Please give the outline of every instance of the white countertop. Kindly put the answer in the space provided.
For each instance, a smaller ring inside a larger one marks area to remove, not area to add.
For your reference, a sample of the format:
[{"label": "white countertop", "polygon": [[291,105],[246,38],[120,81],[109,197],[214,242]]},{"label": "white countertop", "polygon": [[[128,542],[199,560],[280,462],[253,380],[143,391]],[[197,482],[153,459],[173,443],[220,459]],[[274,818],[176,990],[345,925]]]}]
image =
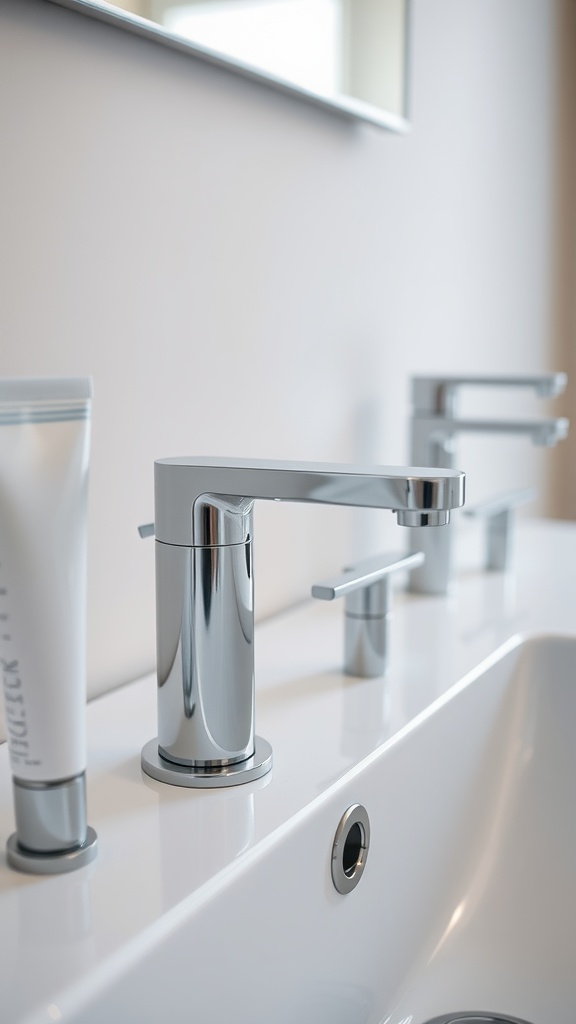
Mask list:
[{"label": "white countertop", "polygon": [[[224,790],[196,791],[165,786],[141,774],[140,749],[156,732],[155,678],[151,675],[88,704],[88,822],[98,832],[99,852],[94,863],[73,873],[52,878],[22,875],[8,868],[4,854],[0,855],[0,1018],[4,1024],[28,1024],[68,1019],[68,1008],[143,947],[152,931],[207,899],[259,845],[514,634],[576,634],[576,523],[527,520],[518,529],[518,570],[513,578],[481,572],[477,529],[462,529],[458,591],[452,599],[414,596],[395,590],[389,673],[385,681],[347,678],[340,671],[343,642],[343,603],[308,602],[256,627],[256,731],[271,743],[274,753],[273,772],[258,782]],[[0,848],[14,828],[7,748],[0,747]]]}]

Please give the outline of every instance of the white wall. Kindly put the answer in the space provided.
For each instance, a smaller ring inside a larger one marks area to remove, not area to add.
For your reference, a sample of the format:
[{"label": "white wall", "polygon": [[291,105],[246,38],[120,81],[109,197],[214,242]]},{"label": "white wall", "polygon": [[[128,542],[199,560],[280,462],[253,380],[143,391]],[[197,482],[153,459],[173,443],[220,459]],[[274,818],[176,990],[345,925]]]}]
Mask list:
[{"label": "white wall", "polygon": [[[400,463],[407,459],[408,377],[415,371],[529,372],[552,368],[549,357],[555,4],[541,0],[415,0],[412,86],[413,132],[404,138],[346,120],[40,0],[4,0],[0,7],[1,287],[1,374],[93,374],[95,383],[89,551],[89,685],[92,695],[151,669],[154,661],[153,542],[140,542],[135,528],[153,514],[152,462],[156,456],[187,454]],[[260,504],[257,510],[256,600],[259,617],[306,597],[313,580],[340,568],[350,556],[407,542],[391,515]],[[524,442],[462,442],[459,463],[469,472],[470,496],[542,480],[546,458]]]}]

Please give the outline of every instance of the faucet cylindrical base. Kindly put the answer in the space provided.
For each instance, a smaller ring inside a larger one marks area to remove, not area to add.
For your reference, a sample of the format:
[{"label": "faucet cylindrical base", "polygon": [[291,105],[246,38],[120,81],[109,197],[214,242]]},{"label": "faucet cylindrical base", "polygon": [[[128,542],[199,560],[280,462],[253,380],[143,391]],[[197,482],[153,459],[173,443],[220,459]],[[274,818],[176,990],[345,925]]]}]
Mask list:
[{"label": "faucet cylindrical base", "polygon": [[272,769],[272,749],[269,743],[256,735],[254,754],[242,762],[216,768],[199,768],[175,764],[163,758],[159,752],[157,738],[150,740],[142,749],[141,762],[142,770],[157,781],[186,788],[215,788],[232,786],[252,782],[266,775]]}]

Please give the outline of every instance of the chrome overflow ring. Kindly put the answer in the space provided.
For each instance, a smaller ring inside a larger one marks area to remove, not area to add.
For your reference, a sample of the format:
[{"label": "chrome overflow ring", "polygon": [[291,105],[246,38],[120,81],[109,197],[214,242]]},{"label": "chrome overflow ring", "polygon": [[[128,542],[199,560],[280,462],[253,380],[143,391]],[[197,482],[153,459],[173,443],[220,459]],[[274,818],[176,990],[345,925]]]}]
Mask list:
[{"label": "chrome overflow ring", "polygon": [[342,894],[349,894],[358,884],[364,871],[370,842],[370,824],[366,809],[361,804],[353,804],[346,810],[339,823],[334,837],[331,861],[331,870],[333,883],[337,891]]}]

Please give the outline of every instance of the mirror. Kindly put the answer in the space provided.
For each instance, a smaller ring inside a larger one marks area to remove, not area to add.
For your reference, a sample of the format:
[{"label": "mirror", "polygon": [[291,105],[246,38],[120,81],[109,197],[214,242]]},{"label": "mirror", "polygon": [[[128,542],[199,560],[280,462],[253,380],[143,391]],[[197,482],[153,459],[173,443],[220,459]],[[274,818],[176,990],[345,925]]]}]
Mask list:
[{"label": "mirror", "polygon": [[407,132],[407,86],[410,0],[182,0],[119,0],[115,5],[94,0],[51,0],[60,4],[188,53],[312,102],[397,132]]}]

